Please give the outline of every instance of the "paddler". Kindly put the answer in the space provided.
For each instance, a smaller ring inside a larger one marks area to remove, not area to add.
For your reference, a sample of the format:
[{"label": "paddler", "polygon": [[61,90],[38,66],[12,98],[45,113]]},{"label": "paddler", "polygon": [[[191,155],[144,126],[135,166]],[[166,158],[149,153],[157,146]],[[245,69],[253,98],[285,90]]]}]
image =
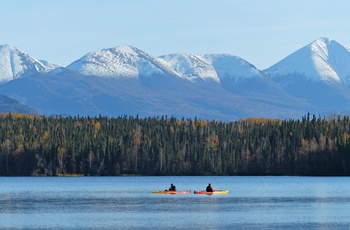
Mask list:
[{"label": "paddler", "polygon": [[176,187],[172,182],[171,185],[169,189],[169,191],[176,191]]},{"label": "paddler", "polygon": [[206,192],[214,192],[214,190],[211,185],[210,182],[206,188]]}]

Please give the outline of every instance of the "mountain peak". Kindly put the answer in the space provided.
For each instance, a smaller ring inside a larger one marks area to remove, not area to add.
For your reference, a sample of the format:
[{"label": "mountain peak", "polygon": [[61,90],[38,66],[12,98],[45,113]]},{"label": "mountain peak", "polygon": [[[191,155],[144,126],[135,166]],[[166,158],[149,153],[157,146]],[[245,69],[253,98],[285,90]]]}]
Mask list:
[{"label": "mountain peak", "polygon": [[314,42],[318,43],[316,42],[330,43],[332,41],[334,41],[327,37],[320,37],[313,42],[311,43],[316,43]]},{"label": "mountain peak", "polygon": [[140,76],[148,76],[166,74],[177,74],[163,62],[152,56],[134,47],[125,45],[112,48],[104,49],[86,54],[80,59],[70,64],[67,68],[85,75],[97,76],[107,78],[116,78],[120,77],[129,78],[137,78]]},{"label": "mountain peak", "polygon": [[112,49],[113,49],[119,52],[126,53],[134,53],[134,54],[142,52],[142,51],[135,47],[128,45],[120,45],[122,46],[118,46],[114,48],[109,48]]},{"label": "mountain peak", "polygon": [[52,69],[41,62],[15,47],[8,44],[4,45],[0,45],[0,84],[19,78],[28,76],[32,74],[39,73],[47,73]]},{"label": "mountain peak", "polygon": [[299,77],[316,82],[321,81],[328,83],[335,84],[341,83],[350,84],[350,68],[348,64],[350,61],[350,48],[328,38],[321,37],[308,45],[298,50],[276,64],[265,70],[271,77],[277,79],[285,77]]},{"label": "mountain peak", "polygon": [[9,44],[3,44],[5,45],[0,45],[0,49],[11,49],[15,48],[15,47]]},{"label": "mountain peak", "polygon": [[322,37],[318,39],[309,44],[309,46],[314,55],[318,55],[319,56],[324,60],[328,60],[329,56],[329,50],[333,48],[330,46],[334,46],[336,44],[341,45],[337,42],[324,37]]},{"label": "mountain peak", "polygon": [[6,53],[24,53],[24,52],[20,50],[16,47],[9,44],[3,44],[5,45],[0,45],[0,51],[2,55]]}]

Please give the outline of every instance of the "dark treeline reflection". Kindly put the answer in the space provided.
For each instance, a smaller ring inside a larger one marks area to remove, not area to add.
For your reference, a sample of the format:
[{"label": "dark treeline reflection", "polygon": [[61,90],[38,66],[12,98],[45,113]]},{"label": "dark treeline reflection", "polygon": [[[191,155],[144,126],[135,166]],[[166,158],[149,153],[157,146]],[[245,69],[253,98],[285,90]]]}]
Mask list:
[{"label": "dark treeline reflection", "polygon": [[231,122],[183,119],[165,117],[143,118],[126,116],[114,118],[102,117],[52,117],[10,114],[0,116],[0,175],[58,175],[67,174],[90,175],[119,175],[130,174],[153,175],[350,175],[350,120],[348,116],[335,116],[327,119],[308,115],[299,120],[283,120],[252,118]]}]

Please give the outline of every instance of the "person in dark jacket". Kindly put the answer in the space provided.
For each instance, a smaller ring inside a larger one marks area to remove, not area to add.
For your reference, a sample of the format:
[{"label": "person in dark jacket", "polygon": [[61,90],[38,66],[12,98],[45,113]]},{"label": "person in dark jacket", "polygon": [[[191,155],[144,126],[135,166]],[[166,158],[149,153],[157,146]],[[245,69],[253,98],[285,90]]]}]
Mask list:
[{"label": "person in dark jacket", "polygon": [[176,186],[172,183],[169,189],[169,191],[176,191]]},{"label": "person in dark jacket", "polygon": [[206,192],[214,192],[214,190],[211,185],[210,182],[206,188]]}]

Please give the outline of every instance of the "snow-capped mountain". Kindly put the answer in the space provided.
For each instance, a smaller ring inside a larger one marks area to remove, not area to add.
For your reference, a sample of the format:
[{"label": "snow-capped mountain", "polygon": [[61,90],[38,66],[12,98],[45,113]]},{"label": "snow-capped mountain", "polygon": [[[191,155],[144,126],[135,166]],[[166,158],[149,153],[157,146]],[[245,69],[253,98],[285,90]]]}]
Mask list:
[{"label": "snow-capped mountain", "polygon": [[170,65],[172,69],[176,71],[180,75],[191,82],[196,83],[200,81],[208,81],[221,82],[214,67],[203,56],[192,54],[187,54],[181,53],[183,54],[170,54],[161,56],[158,58],[162,59]]},{"label": "snow-capped mountain", "polygon": [[28,76],[33,74],[42,73],[47,73],[54,67],[50,64],[47,65],[23,52],[15,47],[8,45],[0,45],[0,84],[2,84],[15,79]]},{"label": "snow-capped mountain", "polygon": [[86,75],[96,76],[106,78],[134,78],[155,76],[164,75],[177,75],[167,64],[167,63],[148,54],[132,46],[120,46],[115,48],[111,48],[89,53],[84,56],[80,59],[70,64],[67,68],[73,71]]},{"label": "snow-capped mountain", "polygon": [[66,67],[59,66],[35,59],[13,47],[5,46],[0,47],[0,90],[1,94],[14,99],[32,108],[39,110],[41,114],[86,115],[93,116],[102,115],[113,116],[128,115],[145,117],[166,115],[181,118],[190,118],[232,120],[248,117],[299,118],[309,112],[316,114],[350,113],[350,52],[350,48],[335,41],[325,38],[320,38],[292,54],[264,71],[259,70],[252,64],[236,56],[227,54],[210,54],[206,55],[186,54],[172,54],[154,57],[132,46],[120,46],[89,53]]},{"label": "snow-capped mountain", "polygon": [[246,84],[247,88],[243,88],[244,91],[249,92],[248,87],[252,88],[258,84],[260,89],[265,87],[261,85],[264,81],[268,84],[273,84],[270,78],[263,73],[250,63],[236,56],[227,54],[209,54],[205,55],[187,54],[182,53],[180,54],[170,54],[158,57],[165,61],[180,75],[193,83],[204,82],[218,83],[227,90],[237,93],[239,92],[242,84]]},{"label": "snow-capped mountain", "polygon": [[310,44],[302,48],[288,56],[284,59],[264,71],[269,76],[291,95],[304,100],[314,106],[313,110],[319,113],[335,113],[350,112],[349,108],[350,104],[350,91],[349,87],[350,81],[350,48],[335,41],[327,38],[319,38]]},{"label": "snow-capped mountain", "polygon": [[341,44],[334,40],[331,40],[327,38],[319,38],[310,44],[302,48],[288,56],[284,59],[264,71],[272,78],[284,84],[294,80],[290,78],[301,77],[306,80],[310,80],[314,82],[322,81],[326,83],[336,84],[339,83],[349,85],[350,83],[350,47]]},{"label": "snow-capped mountain", "polygon": [[170,54],[158,57],[165,61],[180,75],[184,78],[197,85],[202,87],[207,90],[216,91],[223,89],[233,94],[251,98],[258,98],[266,103],[272,103],[276,104],[282,103],[295,104],[295,99],[286,94],[280,87],[267,76],[250,63],[236,56],[227,54],[214,54],[202,55],[179,53],[181,54]]}]

